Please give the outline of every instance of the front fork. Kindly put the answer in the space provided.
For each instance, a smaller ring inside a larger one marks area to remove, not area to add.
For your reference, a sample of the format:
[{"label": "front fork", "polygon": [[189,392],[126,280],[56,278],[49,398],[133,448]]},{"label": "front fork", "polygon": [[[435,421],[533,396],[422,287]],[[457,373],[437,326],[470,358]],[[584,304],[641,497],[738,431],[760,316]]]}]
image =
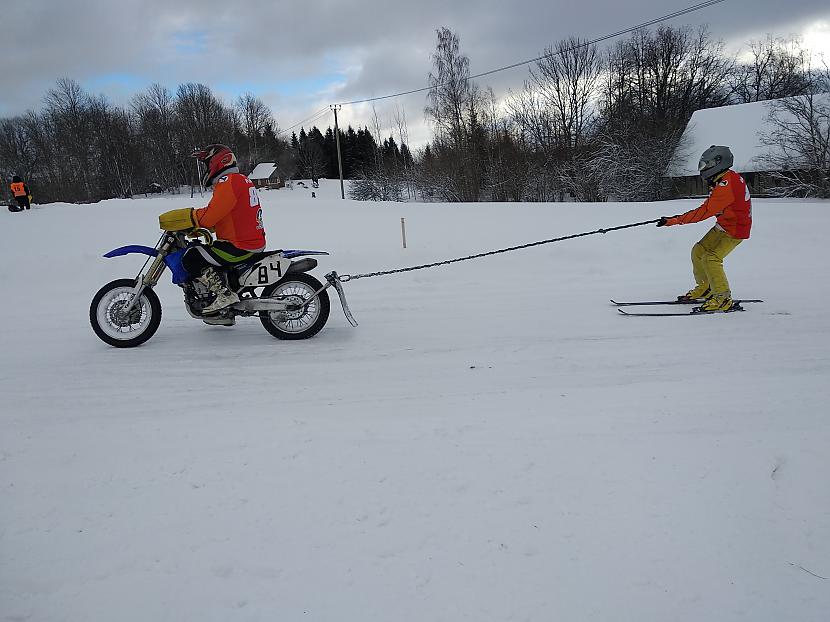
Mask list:
[{"label": "front fork", "polygon": [[175,241],[169,234],[165,233],[160,239],[156,246],[158,253],[150,264],[145,273],[143,267],[136,278],[136,284],[130,295],[128,303],[122,312],[126,315],[134,308],[145,288],[155,286],[166,268],[165,257]]}]

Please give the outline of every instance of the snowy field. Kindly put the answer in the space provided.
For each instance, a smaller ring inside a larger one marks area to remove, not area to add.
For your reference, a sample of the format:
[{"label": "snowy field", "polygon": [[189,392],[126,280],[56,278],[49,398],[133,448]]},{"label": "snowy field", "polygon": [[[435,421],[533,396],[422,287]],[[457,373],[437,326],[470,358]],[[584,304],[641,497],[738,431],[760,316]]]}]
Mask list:
[{"label": "snowy field", "polygon": [[[353,281],[343,285],[360,326],[349,327],[334,297],[329,325],[311,341],[281,342],[267,334],[256,319],[243,319],[233,328],[209,327],[186,316],[179,289],[165,276],[157,289],[164,311],[160,331],[140,349],[117,350],[97,340],[88,323],[88,304],[98,288],[110,279],[135,276],[143,261],[137,255],[106,260],[100,255],[121,244],[155,244],[158,212],[207,202],[182,196],[35,207],[30,213],[0,213],[2,319],[0,381],[0,621],[317,621],[779,621],[826,622],[830,617],[830,299],[827,251],[830,203],[755,201],[753,237],[726,260],[735,296],[764,298],[745,313],[682,318],[623,318],[607,300],[673,297],[692,286],[688,251],[712,223],[669,228],[639,227],[422,271]],[[327,182],[313,200],[305,189],[262,192],[270,248],[328,249],[316,272],[361,273],[428,262],[677,213],[696,205],[688,201],[651,204],[370,204],[339,200],[339,184]],[[408,249],[401,249],[400,218],[406,217]]]}]

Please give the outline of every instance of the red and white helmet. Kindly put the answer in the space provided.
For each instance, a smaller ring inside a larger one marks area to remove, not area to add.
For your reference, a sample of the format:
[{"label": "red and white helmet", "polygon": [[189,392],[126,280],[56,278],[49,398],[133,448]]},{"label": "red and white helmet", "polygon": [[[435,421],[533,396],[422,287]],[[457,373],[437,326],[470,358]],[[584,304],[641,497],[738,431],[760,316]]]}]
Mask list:
[{"label": "red and white helmet", "polygon": [[220,144],[212,144],[200,149],[195,150],[190,157],[195,157],[205,167],[202,171],[202,182],[205,187],[209,187],[218,176],[224,172],[232,168],[237,167],[237,162],[235,156],[228,146]]}]

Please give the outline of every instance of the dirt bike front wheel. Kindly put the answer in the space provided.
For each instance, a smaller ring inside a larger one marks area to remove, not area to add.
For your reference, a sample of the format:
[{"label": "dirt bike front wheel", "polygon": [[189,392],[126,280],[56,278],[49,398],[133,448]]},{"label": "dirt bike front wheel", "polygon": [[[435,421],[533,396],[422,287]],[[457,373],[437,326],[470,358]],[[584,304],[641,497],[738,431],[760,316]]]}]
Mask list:
[{"label": "dirt bike front wheel", "polygon": [[[278,312],[260,311],[260,319],[264,328],[276,338],[286,340],[297,340],[309,338],[317,334],[325,324],[330,314],[330,300],[327,291],[323,291],[315,298],[309,301],[323,286],[315,277],[303,272],[290,274],[282,280],[263,289],[261,298],[279,297],[284,300],[295,303],[299,309],[295,311],[282,311]],[[303,305],[308,300],[308,304]]]},{"label": "dirt bike front wheel", "polygon": [[90,308],[90,321],[95,334],[106,343],[115,347],[125,348],[138,346],[152,337],[158,328],[161,320],[161,304],[155,292],[149,288],[145,288],[138,301],[129,312],[125,312],[135,286],[135,281],[131,279],[117,279],[103,286],[94,296]]}]

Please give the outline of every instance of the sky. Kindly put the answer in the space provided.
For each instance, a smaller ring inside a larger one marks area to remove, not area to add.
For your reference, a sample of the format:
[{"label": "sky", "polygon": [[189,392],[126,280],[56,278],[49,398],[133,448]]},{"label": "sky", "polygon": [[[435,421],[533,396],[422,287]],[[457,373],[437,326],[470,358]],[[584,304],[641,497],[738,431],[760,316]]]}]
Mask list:
[{"label": "sky", "polygon": [[[466,0],[374,1],[367,0],[286,2],[282,0],[249,0],[244,3],[208,0],[149,0],[112,2],[108,0],[28,0],[3,6],[6,86],[0,92],[0,118],[40,109],[45,92],[61,77],[73,78],[92,94],[104,93],[114,103],[126,105],[131,96],[156,82],[173,89],[185,82],[204,82],[229,103],[247,91],[261,98],[272,110],[282,130],[329,108],[330,104],[426,87],[438,28],[445,26],[457,33],[473,74],[537,57],[549,46],[566,37],[596,38],[696,4],[699,0],[667,0],[663,2],[594,0],[576,3],[569,0]],[[747,41],[767,35],[804,37],[805,45],[830,57],[830,7],[825,0],[727,0],[723,3],[666,22],[675,26],[705,24],[736,53]],[[376,103],[344,106],[339,115],[341,125],[370,126],[375,112],[386,134],[392,130],[396,113],[406,118],[412,146],[425,143],[430,131],[424,120],[425,92]],[[521,67],[481,78],[478,85],[492,88],[498,98],[521,88],[529,69]],[[313,122],[322,128],[334,124],[331,112]]]}]

